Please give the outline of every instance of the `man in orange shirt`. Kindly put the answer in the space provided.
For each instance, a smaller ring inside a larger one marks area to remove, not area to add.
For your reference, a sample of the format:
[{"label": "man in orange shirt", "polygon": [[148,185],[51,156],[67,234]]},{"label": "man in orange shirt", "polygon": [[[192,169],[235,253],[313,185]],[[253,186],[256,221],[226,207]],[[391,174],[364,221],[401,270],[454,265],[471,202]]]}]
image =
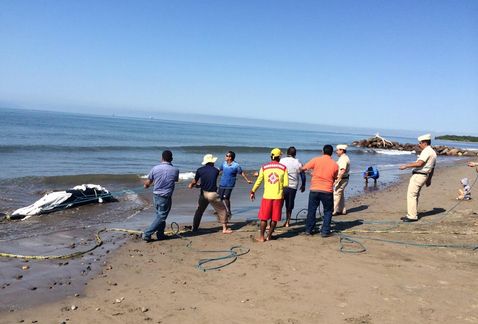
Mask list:
[{"label": "man in orange shirt", "polygon": [[[276,226],[277,222],[281,220],[282,207],[283,203],[283,189],[288,186],[288,174],[286,166],[280,163],[281,149],[276,148],[271,151],[271,162],[263,165],[259,171],[259,175],[250,193],[250,198],[253,202],[255,198],[255,193],[263,181],[264,183],[264,191],[258,216],[260,223],[260,238],[256,240],[262,242],[271,239],[274,230]],[[270,228],[268,232],[267,239],[264,237],[268,220],[270,220]]]},{"label": "man in orange shirt", "polygon": [[316,211],[322,201],[324,212],[323,223],[321,229],[321,237],[326,237],[331,236],[330,229],[333,207],[333,186],[338,174],[338,165],[331,157],[333,152],[333,148],[330,144],[323,147],[323,156],[314,158],[305,164],[301,170],[313,170],[310,189],[308,205],[308,212],[306,222],[306,226],[305,235],[312,235],[316,222]]}]

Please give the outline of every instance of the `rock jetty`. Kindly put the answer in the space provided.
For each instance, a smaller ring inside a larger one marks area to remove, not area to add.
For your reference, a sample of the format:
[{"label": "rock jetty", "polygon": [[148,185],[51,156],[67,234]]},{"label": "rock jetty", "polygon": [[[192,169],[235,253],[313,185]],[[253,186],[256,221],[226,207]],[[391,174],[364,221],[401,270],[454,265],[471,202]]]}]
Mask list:
[{"label": "rock jetty", "polygon": [[[421,150],[417,144],[413,144],[407,143],[404,144],[387,140],[378,134],[374,135],[376,136],[370,138],[352,142],[352,146],[376,149],[385,149],[403,151],[415,151],[418,155]],[[440,146],[432,146],[438,155],[455,156],[478,156],[478,151],[471,151],[463,149],[439,145]]]}]

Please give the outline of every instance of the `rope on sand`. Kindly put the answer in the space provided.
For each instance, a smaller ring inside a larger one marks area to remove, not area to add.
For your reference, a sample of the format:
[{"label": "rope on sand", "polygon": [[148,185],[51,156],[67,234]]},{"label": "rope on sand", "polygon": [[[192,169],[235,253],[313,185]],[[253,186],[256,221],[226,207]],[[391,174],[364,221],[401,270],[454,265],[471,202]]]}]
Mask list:
[{"label": "rope on sand", "polygon": [[[247,254],[250,250],[249,248],[245,248],[240,245],[236,245],[227,250],[193,250],[193,252],[204,253],[225,253],[227,254],[217,257],[200,259],[197,263],[196,268],[204,272],[212,270],[218,270],[227,266],[235,262],[239,256]],[[44,260],[67,259],[81,256],[94,250],[101,246],[104,242],[101,238],[100,234],[104,232],[121,232],[136,235],[140,235],[144,232],[138,230],[134,230],[118,228],[105,228],[96,232],[95,237],[95,245],[89,249],[72,253],[61,255],[25,255],[0,252],[0,257],[24,259],[27,260]],[[192,240],[189,240],[180,234],[187,232],[180,230],[179,225],[174,221],[171,225],[171,230],[164,233],[169,236],[175,236],[188,241],[186,247],[191,248]],[[229,261],[218,265],[206,266],[205,265],[217,262],[227,260]]]},{"label": "rope on sand", "polygon": [[[337,232],[340,238],[340,251],[346,253],[359,253],[367,251],[363,244],[356,240],[357,239],[378,241],[380,242],[410,246],[429,248],[456,248],[478,250],[478,243],[474,244],[451,244],[445,243],[441,244],[423,243],[385,239],[347,235],[343,233],[358,232],[361,230],[346,230]],[[361,231],[363,233],[399,233],[422,234],[450,234],[467,235],[478,234],[474,232],[470,233],[446,233],[423,231],[409,231],[411,232],[393,230],[401,223],[398,224],[386,230],[377,230]],[[445,214],[436,220],[425,223],[428,225],[435,224],[442,221],[446,217],[457,207],[464,201],[460,200],[447,210]],[[355,243],[360,245],[364,249],[352,250],[347,250],[343,248],[343,242],[348,243]],[[472,189],[478,179],[478,174],[471,186]]]},{"label": "rope on sand", "polygon": [[[235,262],[239,256],[245,255],[250,252],[250,249],[239,245],[233,246],[227,250],[196,250],[192,248],[193,241],[184,237],[180,233],[179,228],[179,224],[175,222],[170,224],[174,236],[176,236],[183,240],[189,241],[185,246],[189,248],[194,252],[201,253],[224,253],[226,254],[218,257],[201,259],[197,262],[196,267],[199,270],[204,272],[214,270],[218,270],[223,268]],[[205,265],[222,261],[226,261],[224,260],[228,260],[227,262],[217,265],[205,266]]]}]

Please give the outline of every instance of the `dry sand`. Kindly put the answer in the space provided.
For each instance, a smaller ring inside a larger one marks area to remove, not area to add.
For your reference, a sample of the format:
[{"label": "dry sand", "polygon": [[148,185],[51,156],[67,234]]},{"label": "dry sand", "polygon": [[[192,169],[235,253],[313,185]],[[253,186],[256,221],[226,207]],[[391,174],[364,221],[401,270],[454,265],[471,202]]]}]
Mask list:
[{"label": "dry sand", "polygon": [[[339,252],[340,238],[335,236],[324,239],[317,235],[310,237],[302,236],[303,225],[298,224],[289,229],[279,228],[276,240],[264,243],[252,243],[250,236],[257,235],[257,226],[238,222],[232,235],[219,234],[219,228],[211,225],[200,234],[182,239],[176,238],[148,244],[134,238],[111,255],[98,276],[90,280],[86,289],[78,296],[21,310],[0,313],[0,323],[136,323],[145,321],[156,323],[478,323],[478,251],[473,249],[422,247],[360,239],[368,251],[354,254]],[[372,191],[347,201],[349,215],[334,217],[337,229],[352,232],[357,236],[423,244],[457,244],[478,245],[478,192],[473,200],[457,204],[455,199],[460,179],[465,176],[474,181],[478,173],[461,163],[457,166],[438,168],[432,186],[423,190],[419,206],[421,217],[419,222],[406,224],[397,222],[405,213],[408,176],[398,184],[381,191]],[[212,256],[195,250],[223,250],[235,245],[241,245],[250,248],[250,252],[222,270],[204,272],[197,270],[195,266],[199,259]],[[347,245],[346,249],[359,248],[357,244]],[[193,242],[191,247],[186,246],[189,239]]]}]

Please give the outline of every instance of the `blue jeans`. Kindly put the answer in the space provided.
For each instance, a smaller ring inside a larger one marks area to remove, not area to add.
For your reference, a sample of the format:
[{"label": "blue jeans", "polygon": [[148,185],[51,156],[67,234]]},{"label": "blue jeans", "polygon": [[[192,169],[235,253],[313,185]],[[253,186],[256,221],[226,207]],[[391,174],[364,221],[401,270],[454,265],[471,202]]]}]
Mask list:
[{"label": "blue jeans", "polygon": [[145,230],[143,235],[143,239],[151,239],[151,235],[157,232],[158,239],[162,237],[164,233],[166,223],[166,219],[171,209],[172,201],[171,196],[165,197],[167,196],[161,196],[154,193],[154,204],[156,211],[156,217],[151,225]]},{"label": "blue jeans", "polygon": [[330,234],[330,226],[332,217],[333,205],[333,193],[324,192],[320,191],[310,191],[309,195],[308,208],[308,212],[306,222],[306,233],[312,233],[316,223],[316,215],[317,209],[320,205],[320,202],[322,202],[323,209],[324,211],[323,222],[321,230],[321,234]]}]

